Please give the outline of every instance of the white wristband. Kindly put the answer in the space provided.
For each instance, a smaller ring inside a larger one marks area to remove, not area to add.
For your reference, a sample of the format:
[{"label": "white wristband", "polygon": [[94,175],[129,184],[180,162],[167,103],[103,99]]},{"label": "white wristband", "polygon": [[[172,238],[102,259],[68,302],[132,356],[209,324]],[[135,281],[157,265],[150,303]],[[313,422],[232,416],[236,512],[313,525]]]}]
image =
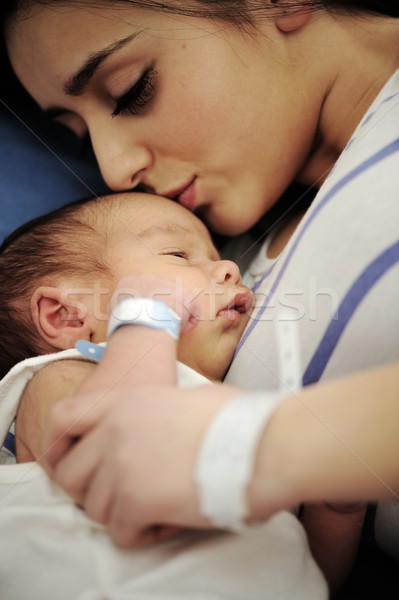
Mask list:
[{"label": "white wristband", "polygon": [[274,392],[253,393],[239,396],[224,406],[216,416],[206,432],[201,446],[194,477],[197,487],[201,514],[207,517],[216,527],[238,532],[246,528],[242,521],[248,516],[247,487],[252,478],[258,443],[268,421],[285,394],[279,390]]},{"label": "white wristband", "polygon": [[138,325],[166,331],[174,340],[178,339],[180,331],[181,319],[165,302],[148,298],[138,297],[130,297],[122,300],[111,312],[108,324],[107,339],[120,327],[126,325]]}]

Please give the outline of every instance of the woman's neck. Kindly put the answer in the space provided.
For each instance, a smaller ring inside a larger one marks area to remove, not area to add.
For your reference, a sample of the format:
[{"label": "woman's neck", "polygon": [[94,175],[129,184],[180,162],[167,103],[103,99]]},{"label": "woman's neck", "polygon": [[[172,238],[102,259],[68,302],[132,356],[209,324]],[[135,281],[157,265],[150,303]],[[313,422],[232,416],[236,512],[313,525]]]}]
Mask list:
[{"label": "woman's neck", "polygon": [[[316,24],[313,36],[313,50],[320,48],[320,68],[325,71],[326,66],[330,74],[330,83],[327,87],[320,115],[318,131],[312,151],[298,177],[299,182],[306,184],[322,183],[346,145],[363,116],[386,82],[399,66],[399,20],[371,16],[351,17],[334,17],[326,13]],[[317,69],[317,58],[313,57],[313,77]]]}]

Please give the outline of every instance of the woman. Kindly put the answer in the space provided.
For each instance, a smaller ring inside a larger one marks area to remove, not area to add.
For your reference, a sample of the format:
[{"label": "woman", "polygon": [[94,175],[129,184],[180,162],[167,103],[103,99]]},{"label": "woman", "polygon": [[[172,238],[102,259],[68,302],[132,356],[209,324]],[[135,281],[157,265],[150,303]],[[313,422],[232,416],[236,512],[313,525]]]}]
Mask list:
[{"label": "woman", "polygon": [[[93,517],[108,524],[116,540],[128,544],[149,526],[159,522],[201,525],[208,522],[199,509],[192,475],[201,440],[218,409],[240,394],[239,387],[266,390],[275,388],[280,378],[274,325],[283,306],[298,323],[303,383],[307,385],[399,359],[398,315],[391,299],[397,288],[398,241],[397,228],[398,109],[399,23],[395,2],[169,2],[161,9],[151,2],[99,2],[94,7],[84,2],[21,2],[5,23],[5,37],[10,59],[17,76],[42,109],[80,134],[89,133],[104,179],[115,191],[138,186],[173,199],[199,214],[217,233],[234,235],[247,231],[267,213],[293,180],[320,190],[292,237],[297,221],[287,219],[253,267],[259,299],[258,310],[244,337],[226,379],[232,386],[197,392],[199,402],[182,411],[187,394],[161,386],[137,391],[133,403],[123,404],[124,386],[114,387],[107,403],[76,422],[113,378],[105,363],[103,384],[97,381],[93,392],[56,408],[48,435],[50,446],[67,427],[71,436],[83,436],[83,440],[64,456],[65,447],[49,456],[58,480]],[[359,440],[354,428],[379,376],[371,375],[326,387],[320,414],[340,441],[348,427],[352,455],[315,420],[315,391],[302,392],[313,412],[306,412],[294,397],[280,405],[262,437],[249,490],[248,516],[263,517],[291,503],[366,499],[397,493],[397,479],[377,452],[363,454],[363,467],[352,457],[363,452],[371,443],[394,446],[394,436],[366,435]],[[130,434],[136,422],[152,431],[154,452],[144,460],[138,436]],[[330,396],[344,388],[364,394],[341,408]],[[370,400],[371,411],[362,416],[367,433],[380,408]],[[109,436],[116,424],[129,424],[110,449]],[[154,426],[150,398],[160,397],[158,427]],[[386,393],[393,427],[396,406],[393,391]],[[397,389],[395,374],[388,368],[384,373],[391,390]],[[154,485],[141,485],[150,472],[154,474]],[[121,459],[122,448],[129,448],[127,461]],[[372,478],[365,464],[380,475]],[[358,471],[356,490],[351,480]],[[130,334],[122,329],[119,338]]]}]

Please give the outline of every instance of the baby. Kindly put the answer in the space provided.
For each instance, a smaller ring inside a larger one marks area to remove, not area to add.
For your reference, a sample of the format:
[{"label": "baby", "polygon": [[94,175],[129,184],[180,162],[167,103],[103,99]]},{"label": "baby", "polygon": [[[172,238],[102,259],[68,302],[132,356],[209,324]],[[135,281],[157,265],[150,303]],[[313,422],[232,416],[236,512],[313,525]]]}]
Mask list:
[{"label": "baby", "polygon": [[[159,197],[135,194],[125,194],[68,206],[40,219],[15,234],[13,243],[6,241],[1,257],[1,285],[0,350],[1,360],[0,375],[4,376],[12,366],[24,358],[70,348],[80,339],[100,342],[105,341],[109,304],[117,283],[125,276],[148,274],[173,281],[174,287],[190,292],[200,312],[196,327],[181,337],[178,350],[178,359],[211,379],[221,379],[229,364],[238,341],[248,320],[253,295],[242,283],[238,267],[231,261],[221,260],[206,228],[199,219],[177,205]],[[158,300],[169,300],[162,293],[158,289]],[[156,289],[150,292],[155,299]]]},{"label": "baby", "polygon": [[[195,325],[182,330],[177,347],[179,385],[197,385],[222,378],[229,365],[238,341],[250,316],[253,294],[242,284],[238,268],[233,262],[221,260],[204,225],[190,212],[168,200],[147,195],[123,194],[72,205],[23,228],[4,244],[0,260],[2,309],[0,327],[1,374],[23,358],[2,380],[0,388],[0,422],[3,438],[15,416],[21,392],[35,371],[54,359],[78,358],[79,354],[73,347],[76,341],[85,340],[91,349],[105,340],[110,305],[112,314],[116,285],[124,278],[134,276],[142,293],[144,281],[150,284],[152,299],[165,301],[179,312],[182,302],[189,314],[182,318],[186,322],[195,316]],[[294,515],[285,511],[239,535],[219,533],[182,532],[174,538],[144,549],[123,550],[114,546],[105,529],[88,518],[48,476],[37,462],[41,455],[29,438],[35,434],[35,424],[31,422],[19,439],[17,418],[17,464],[0,465],[0,576],[3,600],[28,596],[33,600],[45,597],[119,600],[150,595],[154,600],[169,597],[199,598],[286,599],[321,600],[327,597],[326,584],[310,553],[304,532]],[[96,368],[93,363],[84,362],[85,374]],[[165,284],[172,281],[175,289],[174,295]]]}]

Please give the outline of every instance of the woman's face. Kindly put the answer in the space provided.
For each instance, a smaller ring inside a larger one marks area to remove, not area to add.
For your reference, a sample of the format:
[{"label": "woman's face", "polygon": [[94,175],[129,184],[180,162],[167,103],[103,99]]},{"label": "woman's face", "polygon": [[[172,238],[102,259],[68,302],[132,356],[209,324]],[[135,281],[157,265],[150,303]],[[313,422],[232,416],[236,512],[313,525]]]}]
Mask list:
[{"label": "woman's face", "polygon": [[279,32],[273,21],[264,22],[260,33],[245,34],[224,23],[215,24],[203,19],[173,16],[161,12],[139,10],[128,4],[105,2],[93,8],[76,5],[35,6],[30,15],[11,24],[6,32],[11,61],[19,78],[41,107],[62,119],[77,131],[89,131],[96,156],[106,182],[113,190],[128,190],[141,182],[149,191],[175,199],[199,215],[216,231],[231,235],[247,230],[269,209],[301,168],[313,142],[317,117],[297,73],[287,58],[286,36]]}]

